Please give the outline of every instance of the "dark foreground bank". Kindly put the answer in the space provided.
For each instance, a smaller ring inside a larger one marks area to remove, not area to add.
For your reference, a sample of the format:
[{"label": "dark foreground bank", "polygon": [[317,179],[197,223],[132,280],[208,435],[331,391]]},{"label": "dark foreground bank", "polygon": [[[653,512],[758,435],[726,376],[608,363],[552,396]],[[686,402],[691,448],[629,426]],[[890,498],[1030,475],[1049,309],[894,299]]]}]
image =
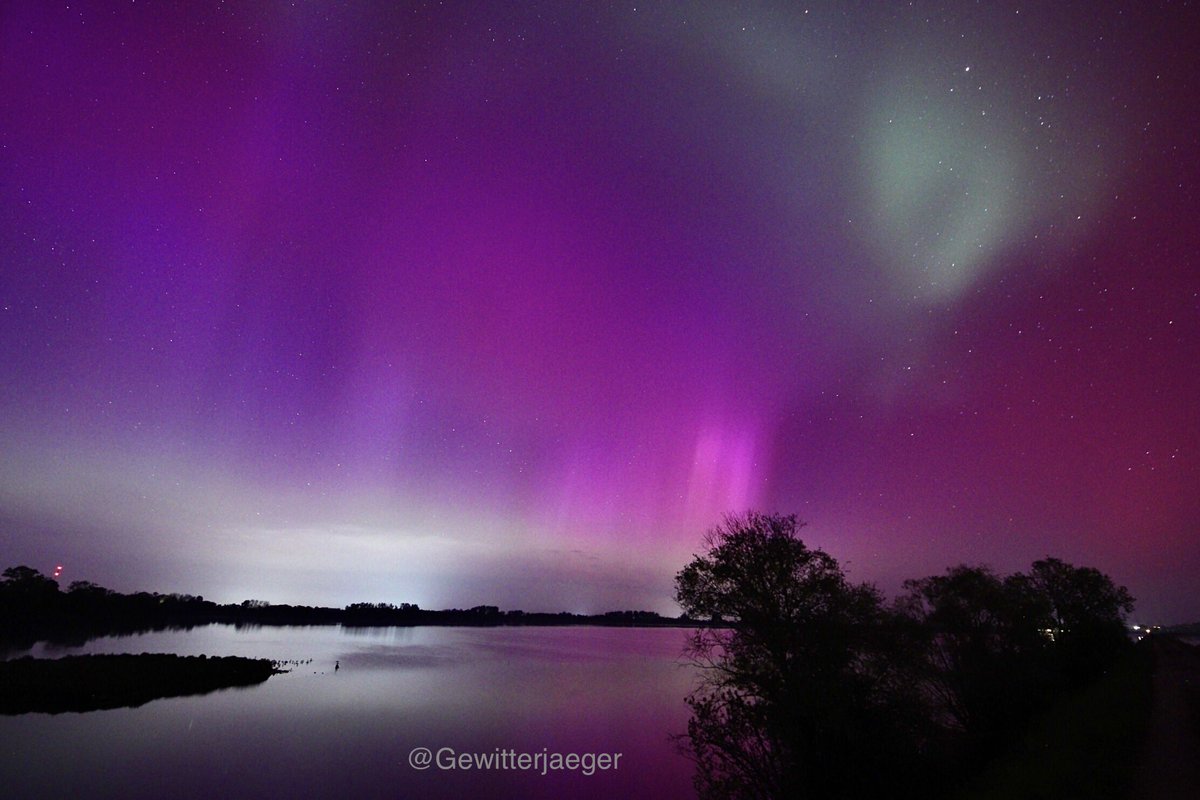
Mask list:
[{"label": "dark foreground bank", "polygon": [[1140,800],[1164,800],[1200,797],[1200,648],[1170,636],[1152,636],[1154,661],[1153,706],[1143,762],[1134,796]]},{"label": "dark foreground bank", "polygon": [[0,714],[79,712],[139,706],[153,699],[206,693],[224,688],[262,683],[276,671],[270,660],[232,657],[185,656],[143,653],[139,655],[98,655],[70,656],[58,659],[38,659],[27,657],[0,663]]}]

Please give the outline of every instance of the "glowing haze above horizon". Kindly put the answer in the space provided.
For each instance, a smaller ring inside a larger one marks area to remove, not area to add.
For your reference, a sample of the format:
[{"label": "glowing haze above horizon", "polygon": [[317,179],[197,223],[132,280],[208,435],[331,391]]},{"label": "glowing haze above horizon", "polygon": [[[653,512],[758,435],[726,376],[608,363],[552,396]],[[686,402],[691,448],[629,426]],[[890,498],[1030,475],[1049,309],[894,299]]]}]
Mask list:
[{"label": "glowing haze above horizon", "polygon": [[0,550],[3,560],[119,588],[334,606],[355,601],[582,611],[645,608],[673,614],[672,579],[724,513],[752,509],[798,514],[806,539],[885,591],[963,561],[1015,571],[1048,554],[1105,571],[1139,598],[1138,618],[1175,623],[1200,618],[1200,272],[1197,268],[1197,10],[1164,4],[762,3],[15,3],[0,14],[0,438]]}]

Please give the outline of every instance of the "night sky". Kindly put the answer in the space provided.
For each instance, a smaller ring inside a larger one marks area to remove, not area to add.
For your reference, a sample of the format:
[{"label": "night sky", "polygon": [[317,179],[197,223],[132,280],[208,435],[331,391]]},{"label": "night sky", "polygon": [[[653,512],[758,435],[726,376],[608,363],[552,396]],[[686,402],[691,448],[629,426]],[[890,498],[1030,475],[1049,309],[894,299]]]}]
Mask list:
[{"label": "night sky", "polygon": [[0,558],[115,588],[311,604],[369,601],[579,611],[642,607],[673,614],[672,580],[726,511],[792,511],[808,522],[804,537],[885,590],[964,561],[1012,572],[1047,554],[1104,570],[1138,597],[1138,620],[1180,623],[1200,618],[1200,229],[1195,213],[1200,175],[1200,11],[1178,3],[408,3],[76,3],[11,0],[0,12]]}]

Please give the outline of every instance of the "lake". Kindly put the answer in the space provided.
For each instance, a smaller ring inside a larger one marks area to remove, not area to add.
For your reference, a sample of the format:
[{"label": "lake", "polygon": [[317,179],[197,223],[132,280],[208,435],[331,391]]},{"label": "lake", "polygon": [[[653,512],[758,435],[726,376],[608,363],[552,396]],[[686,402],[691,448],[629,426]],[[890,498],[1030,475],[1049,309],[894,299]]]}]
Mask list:
[{"label": "lake", "polygon": [[[395,797],[408,798],[511,797],[616,797],[693,798],[692,766],[668,737],[685,732],[689,713],[683,699],[695,682],[695,671],[679,658],[688,630],[673,628],[545,627],[450,628],[235,627],[212,625],[190,630],[98,638],[78,647],[36,646],[30,653],[41,658],[86,653],[164,652],[185,655],[233,655],[305,662],[259,686],[154,701],[135,709],[0,717],[0,784],[6,797]],[[427,748],[433,762],[420,770],[409,763],[414,748]]]}]

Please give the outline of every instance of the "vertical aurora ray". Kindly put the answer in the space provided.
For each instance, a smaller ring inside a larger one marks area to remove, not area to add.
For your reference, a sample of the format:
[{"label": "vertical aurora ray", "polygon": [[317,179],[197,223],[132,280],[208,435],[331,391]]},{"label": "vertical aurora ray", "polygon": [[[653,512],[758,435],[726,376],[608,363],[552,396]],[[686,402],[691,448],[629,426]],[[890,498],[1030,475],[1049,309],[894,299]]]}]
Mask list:
[{"label": "vertical aurora ray", "polygon": [[965,559],[1013,569],[1049,552],[1103,569],[1130,586],[1148,613],[1171,617],[1193,607],[1197,549],[1197,327],[1195,103],[1188,10],[1094,6],[1085,13],[1002,4],[965,11],[949,3],[865,9],[843,5],[611,7],[352,4],[342,8],[15,4],[0,19],[0,442],[0,546],[6,557],[115,587],[317,603],[381,600],[599,610],[640,606],[671,612],[670,580],[720,513],[750,507],[799,513],[814,541],[885,587]]}]

